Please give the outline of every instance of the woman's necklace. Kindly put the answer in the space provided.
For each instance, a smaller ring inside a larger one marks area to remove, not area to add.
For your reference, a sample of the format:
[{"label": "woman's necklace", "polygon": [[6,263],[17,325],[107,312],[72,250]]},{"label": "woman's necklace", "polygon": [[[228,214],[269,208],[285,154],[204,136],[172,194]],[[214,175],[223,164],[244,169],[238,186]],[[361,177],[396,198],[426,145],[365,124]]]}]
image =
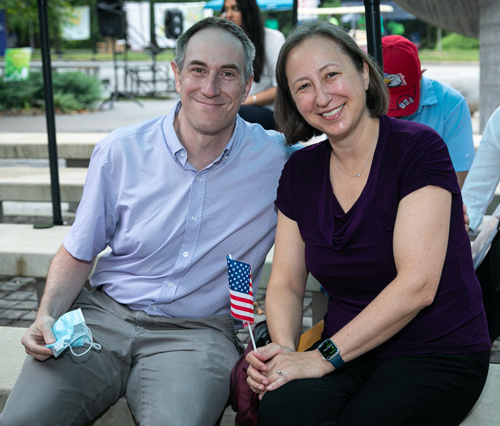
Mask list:
[{"label": "woman's necklace", "polygon": [[333,150],[334,157],[337,165],[340,171],[344,174],[351,177],[361,177],[361,175],[365,169],[366,167],[374,147],[377,141],[377,139],[375,139],[374,143],[373,143],[367,158],[363,167],[359,174],[350,174],[344,171],[341,166],[339,162],[338,158]]}]

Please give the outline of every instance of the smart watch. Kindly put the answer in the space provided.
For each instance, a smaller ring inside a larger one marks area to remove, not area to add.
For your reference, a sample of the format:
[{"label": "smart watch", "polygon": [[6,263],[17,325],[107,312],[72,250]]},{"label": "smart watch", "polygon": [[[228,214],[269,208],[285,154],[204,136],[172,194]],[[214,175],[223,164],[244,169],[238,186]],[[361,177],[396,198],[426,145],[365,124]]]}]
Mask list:
[{"label": "smart watch", "polygon": [[329,339],[327,339],[319,345],[318,350],[322,356],[323,360],[330,362],[336,369],[340,369],[346,364],[341,357],[340,352],[337,346]]}]

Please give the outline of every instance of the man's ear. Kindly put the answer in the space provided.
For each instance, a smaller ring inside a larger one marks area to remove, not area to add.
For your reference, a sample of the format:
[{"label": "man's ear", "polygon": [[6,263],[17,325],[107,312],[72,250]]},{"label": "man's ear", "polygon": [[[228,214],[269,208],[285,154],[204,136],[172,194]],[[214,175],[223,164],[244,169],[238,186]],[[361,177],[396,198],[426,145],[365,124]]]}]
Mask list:
[{"label": "man's ear", "polygon": [[242,104],[247,98],[249,93],[253,82],[254,76],[252,75],[250,79],[245,83],[244,91],[242,99]]},{"label": "man's ear", "polygon": [[171,61],[171,67],[174,74],[175,80],[176,91],[180,94],[181,86],[181,81],[180,70],[177,64],[173,61]]},{"label": "man's ear", "polygon": [[428,70],[426,69],[421,69],[421,76],[419,80],[420,83],[422,80],[422,78],[423,74]]}]

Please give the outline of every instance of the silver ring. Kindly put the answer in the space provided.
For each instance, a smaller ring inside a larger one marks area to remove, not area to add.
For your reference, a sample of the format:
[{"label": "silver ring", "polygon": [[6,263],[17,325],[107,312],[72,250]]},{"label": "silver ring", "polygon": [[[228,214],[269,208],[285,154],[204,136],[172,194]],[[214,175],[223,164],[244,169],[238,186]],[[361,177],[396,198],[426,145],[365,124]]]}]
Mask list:
[{"label": "silver ring", "polygon": [[280,376],[283,376],[283,374],[281,370],[277,370],[277,374]]}]

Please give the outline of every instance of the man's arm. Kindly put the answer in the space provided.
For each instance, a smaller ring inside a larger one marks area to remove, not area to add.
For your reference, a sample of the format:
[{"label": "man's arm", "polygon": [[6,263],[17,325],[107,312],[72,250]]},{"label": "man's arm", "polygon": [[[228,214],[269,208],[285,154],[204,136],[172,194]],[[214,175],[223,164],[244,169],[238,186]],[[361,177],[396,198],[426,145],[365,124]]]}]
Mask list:
[{"label": "man's arm", "polygon": [[463,186],[466,178],[468,174],[468,171],[464,171],[462,172],[456,172],[458,183],[461,190]]},{"label": "man's arm", "polygon": [[52,355],[52,351],[44,346],[46,344],[55,343],[55,338],[52,331],[53,324],[60,316],[67,312],[83,288],[87,278],[91,272],[95,257],[90,261],[84,261],[74,258],[62,245],[51,263],[48,274],[44,294],[35,321],[29,328],[22,339],[22,343],[25,347],[27,353],[40,361],[44,361]]},{"label": "man's arm", "polygon": [[473,134],[472,123],[470,113],[465,99],[462,96],[460,102],[455,105],[455,107],[447,111],[445,119],[445,127],[442,137],[446,144],[455,170],[460,188],[462,188],[468,172],[472,164],[475,154],[475,150],[473,140]]},{"label": "man's arm", "polygon": [[476,233],[482,221],[487,208],[495,196],[495,191],[500,181],[500,108],[497,108],[488,121],[481,140],[476,156],[465,183],[462,192],[463,200],[467,208],[470,219],[470,227]]}]

